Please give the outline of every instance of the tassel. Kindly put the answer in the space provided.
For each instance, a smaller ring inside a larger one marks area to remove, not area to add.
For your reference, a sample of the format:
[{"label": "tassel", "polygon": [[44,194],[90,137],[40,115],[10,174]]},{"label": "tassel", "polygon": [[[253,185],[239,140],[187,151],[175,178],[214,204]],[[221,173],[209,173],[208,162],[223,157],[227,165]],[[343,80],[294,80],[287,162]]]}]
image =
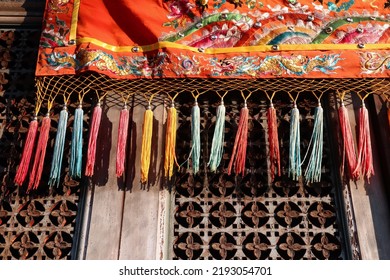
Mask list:
[{"label": "tassel", "polygon": [[14,181],[16,185],[21,186],[22,186],[26,178],[30,163],[33,150],[34,149],[35,141],[38,129],[38,122],[36,117],[34,115],[34,119],[30,122],[26,140],[23,151],[21,160],[18,168],[16,174]]},{"label": "tassel", "polygon": [[49,181],[48,183],[51,187],[55,185],[58,187],[59,185],[61,173],[61,169],[64,149],[66,130],[68,119],[68,111],[65,105],[60,113],[55,143],[54,148]]},{"label": "tassel", "polygon": [[[349,173],[352,179],[353,177],[353,173],[356,167],[357,161],[356,156],[356,152],[353,137],[350,123],[347,110],[343,102],[342,102],[341,106],[338,111],[339,113],[339,118],[343,141],[343,155],[345,154],[346,159]],[[343,159],[342,170],[344,167],[344,156]]]},{"label": "tassel", "polygon": [[89,139],[88,145],[87,160],[85,175],[89,177],[92,177],[94,173],[94,169],[96,153],[96,147],[99,129],[100,124],[101,120],[102,110],[99,101],[93,111],[92,121]]},{"label": "tassel", "polygon": [[215,128],[213,137],[212,142],[210,157],[208,164],[209,167],[210,165],[210,171],[215,172],[220,164],[223,155],[224,145],[225,123],[225,118],[226,108],[225,108],[223,100],[222,100],[220,105],[217,107]]},{"label": "tassel", "polygon": [[144,114],[143,132],[142,136],[141,159],[141,183],[145,184],[147,182],[148,178],[151,156],[152,137],[153,131],[153,113],[151,109],[150,104]]},{"label": "tassel", "polygon": [[46,149],[49,137],[50,125],[51,121],[48,112],[47,115],[43,118],[38,141],[35,157],[33,166],[28,186],[28,192],[32,189],[37,189],[40,182],[41,177],[43,169],[45,155],[46,153]]},{"label": "tassel", "polygon": [[298,180],[301,175],[302,175],[301,166],[300,143],[300,134],[299,115],[299,111],[295,103],[293,109],[291,110],[290,123],[290,135],[289,158],[289,176],[291,176],[293,180]]},{"label": "tassel", "polygon": [[192,123],[191,130],[192,146],[190,155],[192,158],[192,163],[194,175],[198,173],[200,164],[199,165],[200,159],[200,148],[201,150],[200,143],[200,109],[197,102],[196,101],[194,105],[192,108],[191,117]]},{"label": "tassel", "polygon": [[128,132],[129,118],[129,110],[127,109],[127,105],[125,104],[124,108],[121,110],[118,131],[118,140],[117,144],[116,161],[116,176],[120,178],[123,174],[125,166],[125,162],[126,150]]},{"label": "tassel", "polygon": [[269,156],[271,176],[271,180],[273,183],[276,174],[275,169],[279,170],[277,172],[278,176],[281,176],[280,161],[279,141],[278,138],[278,130],[276,112],[275,108],[274,108],[272,103],[271,102],[270,106],[267,111],[268,134],[269,150]]},{"label": "tassel", "polygon": [[388,118],[389,126],[390,128],[390,108],[388,108],[387,111]]},{"label": "tassel", "polygon": [[83,118],[84,112],[80,104],[79,107],[75,110],[75,114],[73,128],[71,147],[70,166],[70,176],[73,178],[81,178],[82,168],[82,158],[83,136]]},{"label": "tassel", "polygon": [[165,148],[165,152],[164,167],[165,177],[168,177],[170,181],[173,174],[173,170],[174,162],[176,157],[175,153],[176,137],[177,113],[173,103],[172,107],[168,109],[167,124],[166,139]]},{"label": "tassel", "polygon": [[359,126],[358,157],[356,167],[353,173],[353,177],[357,179],[360,177],[362,178],[367,177],[368,183],[372,175],[374,175],[373,160],[372,154],[370,132],[368,111],[363,102],[362,106],[359,110]]},{"label": "tassel", "polygon": [[314,126],[313,131],[308,147],[308,149],[304,158],[303,162],[305,162],[306,157],[308,154],[311,147],[311,152],[309,160],[305,174],[306,181],[310,183],[316,182],[320,182],[321,180],[322,159],[323,155],[323,109],[320,103],[315,109],[314,118]]},{"label": "tassel", "polygon": [[248,124],[249,115],[249,111],[247,107],[245,101],[245,106],[241,109],[239,123],[232,154],[228,167],[228,174],[229,176],[234,163],[235,174],[237,175],[241,173],[244,177],[245,169],[246,152],[247,146]]}]

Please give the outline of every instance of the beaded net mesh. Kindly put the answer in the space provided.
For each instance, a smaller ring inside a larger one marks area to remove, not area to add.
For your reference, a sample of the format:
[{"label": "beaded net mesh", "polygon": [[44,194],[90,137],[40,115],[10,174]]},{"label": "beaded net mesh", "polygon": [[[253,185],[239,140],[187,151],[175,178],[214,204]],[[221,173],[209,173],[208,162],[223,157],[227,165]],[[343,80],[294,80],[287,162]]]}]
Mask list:
[{"label": "beaded net mesh", "polygon": [[[367,94],[376,94],[383,97],[384,102],[389,101],[390,95],[388,89],[390,85],[390,79],[385,78],[381,79],[289,79],[285,78],[279,79],[182,79],[148,79],[118,80],[112,79],[106,76],[93,73],[76,76],[71,75],[38,77],[36,80],[37,90],[42,93],[44,98],[48,98],[64,92],[77,94],[81,92],[103,94],[107,92],[122,94],[134,95],[135,106],[145,101],[144,97],[148,95],[154,94],[154,102],[160,102],[165,100],[168,96],[172,97],[178,94],[187,94],[197,92],[202,92],[207,98],[207,94],[213,94],[217,93],[222,94],[226,92],[240,92],[254,93],[259,92],[276,93],[312,93],[317,92],[330,93],[343,92],[359,94],[363,97]],[[117,99],[119,103],[122,100]]]}]

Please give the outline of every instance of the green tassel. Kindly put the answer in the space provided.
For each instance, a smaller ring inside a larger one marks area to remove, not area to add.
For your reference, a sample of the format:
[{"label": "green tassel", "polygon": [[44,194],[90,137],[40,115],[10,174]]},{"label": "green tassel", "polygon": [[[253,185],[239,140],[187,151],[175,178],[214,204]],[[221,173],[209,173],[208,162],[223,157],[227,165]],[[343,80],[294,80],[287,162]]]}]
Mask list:
[{"label": "green tassel", "polygon": [[311,147],[311,153],[308,165],[305,174],[306,181],[310,183],[315,182],[320,182],[321,178],[322,161],[323,151],[323,109],[319,103],[319,106],[315,108],[314,121],[314,126],[312,135],[309,143],[308,150],[303,161],[304,162],[307,155]]},{"label": "green tassel", "polygon": [[65,140],[67,123],[68,119],[68,113],[65,105],[63,109],[60,113],[55,143],[54,148],[52,161],[49,181],[48,183],[51,187],[55,185],[58,187],[59,185],[61,173],[61,169],[64,149]]},{"label": "green tassel", "polygon": [[208,164],[209,167],[210,165],[210,171],[215,172],[220,164],[223,155],[224,147],[225,122],[225,117],[226,109],[222,100],[221,104],[217,107],[215,128],[213,137],[212,142],[210,157]]},{"label": "green tassel", "polygon": [[80,104],[79,106],[75,111],[75,115],[73,127],[72,140],[71,146],[70,169],[70,176],[73,178],[81,178],[82,170],[82,157],[83,135],[83,118],[84,112]]},{"label": "green tassel", "polygon": [[196,101],[194,105],[192,108],[192,112],[191,116],[192,122],[191,130],[192,146],[191,153],[193,170],[194,174],[198,173],[200,164],[200,149],[201,151],[200,142],[200,109],[197,102]]},{"label": "green tassel", "polygon": [[299,115],[299,111],[295,103],[294,107],[291,111],[290,120],[290,135],[289,158],[289,176],[294,180],[298,180],[302,173],[301,166],[300,143],[300,134]]}]

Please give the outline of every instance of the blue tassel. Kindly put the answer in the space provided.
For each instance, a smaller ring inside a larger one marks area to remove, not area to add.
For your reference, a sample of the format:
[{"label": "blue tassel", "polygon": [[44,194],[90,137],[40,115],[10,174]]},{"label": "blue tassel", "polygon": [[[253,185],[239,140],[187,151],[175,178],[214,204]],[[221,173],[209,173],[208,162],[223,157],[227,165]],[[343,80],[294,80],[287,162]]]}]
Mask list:
[{"label": "blue tassel", "polygon": [[52,161],[49,181],[48,183],[50,187],[55,185],[58,187],[60,182],[61,170],[63,156],[65,140],[67,123],[68,119],[68,111],[65,105],[63,109],[60,113],[55,143],[54,148]]},{"label": "blue tassel", "polygon": [[303,161],[304,162],[307,155],[311,147],[311,153],[308,164],[305,174],[306,181],[310,183],[315,182],[320,182],[321,178],[322,159],[323,153],[323,109],[319,103],[319,106],[315,108],[314,119],[314,126],[312,135],[309,143],[308,150]]},{"label": "blue tassel", "polygon": [[80,104],[79,107],[75,111],[75,115],[73,128],[71,148],[70,167],[70,176],[73,178],[81,178],[82,170],[82,157],[83,135],[83,118],[84,112]]},{"label": "blue tassel", "polygon": [[192,122],[191,130],[192,142],[192,147],[191,151],[192,161],[193,170],[194,174],[198,173],[200,164],[200,149],[201,151],[200,142],[200,109],[197,102],[196,101],[194,105],[192,108],[192,112],[191,116]]},{"label": "blue tassel", "polygon": [[301,166],[300,143],[300,132],[299,115],[299,111],[295,103],[294,107],[291,111],[290,122],[290,135],[289,158],[289,176],[294,180],[298,180],[302,173]]},{"label": "blue tassel", "polygon": [[223,100],[222,100],[220,105],[217,107],[215,128],[213,137],[212,142],[210,157],[208,164],[209,167],[210,165],[210,170],[214,173],[220,164],[223,155],[224,147],[225,122],[225,118],[226,108],[225,108]]}]

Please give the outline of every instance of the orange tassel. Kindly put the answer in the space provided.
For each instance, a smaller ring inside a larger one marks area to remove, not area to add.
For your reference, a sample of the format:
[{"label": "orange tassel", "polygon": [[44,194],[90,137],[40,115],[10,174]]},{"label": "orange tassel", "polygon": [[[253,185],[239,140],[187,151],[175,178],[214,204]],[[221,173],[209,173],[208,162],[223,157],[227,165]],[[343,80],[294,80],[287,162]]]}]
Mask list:
[{"label": "orange tassel", "polygon": [[102,111],[100,104],[101,103],[98,103],[93,112],[92,121],[89,140],[88,146],[87,161],[85,175],[90,177],[93,176],[94,172],[94,168],[96,153],[96,148],[97,140],[99,129],[101,119]]},{"label": "orange tassel", "polygon": [[141,159],[141,183],[145,184],[147,182],[149,174],[150,163],[152,143],[153,125],[153,112],[149,106],[147,110],[145,111],[144,115],[143,132],[142,136]]},{"label": "orange tassel", "polygon": [[118,140],[116,156],[116,176],[120,178],[123,174],[125,165],[125,160],[126,148],[128,132],[129,118],[129,111],[125,105],[124,109],[121,110],[118,131]]},{"label": "orange tassel", "polygon": [[245,165],[247,145],[248,125],[249,111],[245,103],[245,107],[241,109],[240,114],[238,129],[236,134],[235,141],[231,158],[228,167],[228,175],[230,175],[234,162],[234,170],[236,175],[241,173],[244,177],[245,169]]},{"label": "orange tassel", "polygon": [[34,118],[30,123],[26,140],[23,151],[21,160],[18,168],[16,174],[14,181],[16,185],[21,186],[22,186],[24,182],[27,175],[31,159],[32,153],[34,148],[36,136],[38,131],[38,122],[36,117],[34,117]]},{"label": "orange tassel", "polygon": [[172,107],[168,109],[167,124],[166,136],[165,151],[164,168],[165,178],[166,176],[170,180],[173,174],[173,169],[176,156],[175,154],[176,138],[177,113],[176,109],[175,109],[172,104]]},{"label": "orange tassel", "polygon": [[40,132],[34,162],[28,186],[28,192],[32,189],[37,189],[39,185],[43,169],[44,162],[49,135],[51,120],[49,116],[49,114],[48,114],[43,118]]}]

